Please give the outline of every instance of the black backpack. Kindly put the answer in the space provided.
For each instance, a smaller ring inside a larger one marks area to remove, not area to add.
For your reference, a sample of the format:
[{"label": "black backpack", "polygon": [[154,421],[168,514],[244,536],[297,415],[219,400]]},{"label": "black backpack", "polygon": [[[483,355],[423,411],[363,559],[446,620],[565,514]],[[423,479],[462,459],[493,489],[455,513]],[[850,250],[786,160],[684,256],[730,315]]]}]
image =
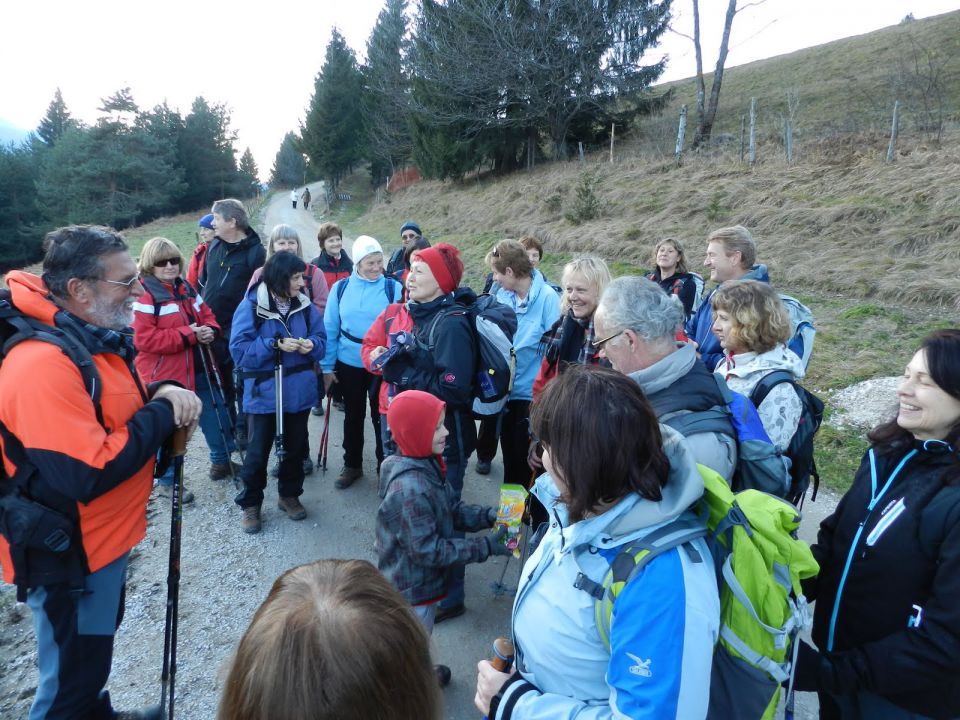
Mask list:
[{"label": "black backpack", "polygon": [[813,492],[810,500],[815,501],[820,482],[814,455],[814,437],[823,420],[824,404],[818,397],[796,382],[792,374],[784,370],[778,370],[770,373],[759,381],[749,397],[758,408],[773,388],[782,383],[788,383],[792,385],[802,404],[802,412],[798,426],[784,454],[791,462],[790,473],[791,483],[786,499],[800,508],[812,477],[813,481]]},{"label": "black backpack", "polygon": [[[22,444],[6,427],[0,424],[0,432],[6,454],[18,469],[12,477],[6,474],[4,466],[0,463],[0,532],[10,545],[18,601],[25,601],[27,587],[45,580],[79,582],[85,572],[85,557],[82,552],[78,523],[67,515],[37,502],[30,495],[30,482],[37,471],[28,460]],[[64,330],[23,314],[13,305],[8,289],[0,291],[0,363],[15,345],[26,340],[37,340],[55,345],[77,366],[93,405],[98,422],[109,432],[105,425],[100,402],[101,394],[100,378],[91,354],[80,340]]]}]

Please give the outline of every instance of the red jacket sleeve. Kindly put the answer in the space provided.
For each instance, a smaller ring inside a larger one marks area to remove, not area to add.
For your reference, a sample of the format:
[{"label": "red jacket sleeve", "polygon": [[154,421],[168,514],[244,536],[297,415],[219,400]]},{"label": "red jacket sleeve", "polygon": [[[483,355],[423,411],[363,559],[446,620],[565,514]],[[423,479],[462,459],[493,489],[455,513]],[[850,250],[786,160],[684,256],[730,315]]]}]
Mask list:
[{"label": "red jacket sleeve", "polygon": [[381,372],[372,368],[372,363],[370,355],[375,348],[380,346],[387,347],[388,341],[385,323],[385,319],[392,308],[395,310],[395,305],[389,305],[374,321],[364,336],[361,348],[361,359],[365,368],[370,372],[380,376]]},{"label": "red jacket sleeve", "polygon": [[[159,355],[167,355],[182,352],[188,347],[196,343],[196,336],[189,324],[185,322],[173,327],[160,327],[161,318],[169,318],[169,316],[157,317],[154,312],[153,300],[149,293],[145,293],[134,305],[134,319],[133,323],[135,348],[139,351]],[[176,317],[182,320],[183,316],[178,312]],[[165,319],[164,324],[170,321]]]}]

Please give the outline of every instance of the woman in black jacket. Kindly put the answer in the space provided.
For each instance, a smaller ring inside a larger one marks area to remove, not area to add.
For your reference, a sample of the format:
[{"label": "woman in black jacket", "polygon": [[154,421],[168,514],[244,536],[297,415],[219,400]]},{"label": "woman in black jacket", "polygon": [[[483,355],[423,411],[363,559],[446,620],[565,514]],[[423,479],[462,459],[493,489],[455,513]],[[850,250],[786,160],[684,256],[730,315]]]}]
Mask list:
[{"label": "woman in black jacket", "polygon": [[656,269],[646,277],[659,284],[664,291],[677,296],[683,305],[685,318],[689,318],[696,309],[699,300],[698,285],[702,291],[703,281],[697,274],[688,271],[686,264],[683,246],[679,240],[672,238],[666,238],[661,240],[656,244],[653,255],[653,260]]},{"label": "woman in black jacket", "polygon": [[833,514],[823,522],[813,551],[822,569],[807,589],[807,596],[816,599],[813,638],[820,652],[803,645],[797,667],[798,689],[816,689],[820,695],[820,718],[871,719],[960,718],[960,469],[960,329],[940,330],[927,337],[908,365],[898,388],[899,410],[896,418],[870,432],[871,445],[850,488]]}]

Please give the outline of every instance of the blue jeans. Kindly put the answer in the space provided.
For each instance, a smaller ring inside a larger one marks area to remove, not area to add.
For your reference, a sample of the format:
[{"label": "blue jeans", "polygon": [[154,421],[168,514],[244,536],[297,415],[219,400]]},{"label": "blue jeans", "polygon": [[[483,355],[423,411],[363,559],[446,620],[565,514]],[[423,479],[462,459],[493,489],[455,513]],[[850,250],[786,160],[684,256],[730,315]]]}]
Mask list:
[{"label": "blue jeans", "polygon": [[[206,377],[200,374],[196,378],[196,392],[204,405],[199,420],[199,425],[209,449],[210,459],[211,464],[227,464],[230,455],[236,448],[231,429],[231,421],[228,413],[216,389],[211,390]],[[218,424],[217,415],[219,411],[220,421]],[[222,422],[223,432],[219,429]]]},{"label": "blue jeans", "polygon": [[37,642],[38,686],[29,716],[30,720],[68,720],[76,717],[94,720],[112,720],[115,715],[105,688],[110,673],[115,632],[123,619],[124,591],[128,554],[124,555],[84,579],[84,592],[74,590],[66,583],[35,587],[28,592],[27,605],[31,608]]}]

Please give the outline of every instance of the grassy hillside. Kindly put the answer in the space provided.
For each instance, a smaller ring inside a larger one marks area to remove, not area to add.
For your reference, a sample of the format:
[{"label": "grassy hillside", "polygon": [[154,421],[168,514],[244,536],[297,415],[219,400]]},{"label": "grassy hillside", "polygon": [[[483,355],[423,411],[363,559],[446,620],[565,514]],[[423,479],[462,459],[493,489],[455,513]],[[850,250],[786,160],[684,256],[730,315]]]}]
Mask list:
[{"label": "grassy hillside", "polygon": [[[741,116],[748,113],[751,97],[757,97],[761,137],[778,136],[782,130],[782,115],[787,114],[787,92],[796,96],[794,123],[797,138],[815,138],[837,131],[889,131],[894,100],[901,100],[902,128],[912,130],[923,117],[922,89],[937,70],[948,121],[960,120],[960,10],[930,18],[914,21],[725,70],[715,132],[722,140],[725,133],[739,139]],[[673,90],[673,97],[661,119],[647,124],[638,135],[646,143],[672,153],[679,107],[686,103],[692,115],[696,101],[696,86],[693,78],[657,86],[655,90]],[[705,87],[709,95],[714,69],[706,66]],[[738,28],[734,23],[734,43]]]}]

